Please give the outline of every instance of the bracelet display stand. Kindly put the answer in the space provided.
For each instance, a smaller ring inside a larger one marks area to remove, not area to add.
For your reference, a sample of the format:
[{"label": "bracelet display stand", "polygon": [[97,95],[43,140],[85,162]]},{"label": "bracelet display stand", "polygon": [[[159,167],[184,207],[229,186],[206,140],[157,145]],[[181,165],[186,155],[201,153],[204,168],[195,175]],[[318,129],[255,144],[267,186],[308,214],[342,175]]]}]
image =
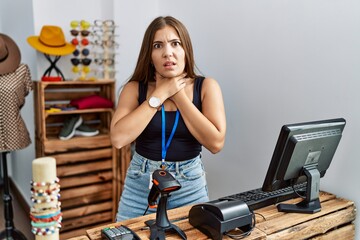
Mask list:
[{"label": "bracelet display stand", "polygon": [[2,171],[3,169],[4,191],[3,195],[4,207],[5,229],[5,230],[0,233],[0,240],[4,239],[25,240],[26,240],[26,237],[19,230],[15,229],[15,227],[13,221],[13,213],[12,202],[12,198],[10,194],[10,187],[8,174],[7,169],[7,154],[10,152],[1,152],[2,166],[3,166]]},{"label": "bracelet display stand", "polygon": [[32,232],[35,236],[35,240],[59,240],[59,233],[61,226],[62,216],[59,199],[60,197],[60,189],[59,180],[56,175],[56,160],[52,157],[42,157],[34,160],[33,159],[32,166],[33,179],[31,183],[31,199],[33,203],[30,213]]}]

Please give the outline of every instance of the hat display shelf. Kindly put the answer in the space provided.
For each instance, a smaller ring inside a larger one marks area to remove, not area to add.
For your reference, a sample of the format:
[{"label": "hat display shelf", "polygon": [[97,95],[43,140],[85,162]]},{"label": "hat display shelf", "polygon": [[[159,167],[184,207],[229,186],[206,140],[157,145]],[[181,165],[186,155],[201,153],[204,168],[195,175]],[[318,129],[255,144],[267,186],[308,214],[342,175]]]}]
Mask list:
[{"label": "hat display shelf", "polygon": [[73,53],[73,57],[71,60],[73,66],[72,70],[76,75],[75,80],[96,80],[92,77],[87,76],[90,72],[90,65],[93,59],[89,58],[90,52],[88,47],[90,43],[89,38],[92,34],[89,30],[90,26],[89,22],[84,20],[78,21],[75,20],[70,22],[71,28],[70,32],[73,37],[71,43],[75,46],[75,50]]},{"label": "hat display shelf", "polygon": [[95,69],[96,75],[99,79],[115,79],[115,67],[114,69],[115,61],[115,55],[116,55],[115,51],[118,46],[118,44],[115,39],[116,36],[115,33],[116,26],[113,20],[94,20],[94,29],[93,33],[94,37],[93,46],[97,49],[95,53],[95,63],[97,64],[97,68]]}]

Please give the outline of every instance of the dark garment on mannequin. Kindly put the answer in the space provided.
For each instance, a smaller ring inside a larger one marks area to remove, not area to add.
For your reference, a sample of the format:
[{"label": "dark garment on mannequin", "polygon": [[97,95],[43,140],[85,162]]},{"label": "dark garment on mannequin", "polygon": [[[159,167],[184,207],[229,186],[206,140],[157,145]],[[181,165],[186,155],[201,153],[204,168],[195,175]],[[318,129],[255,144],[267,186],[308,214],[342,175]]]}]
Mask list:
[{"label": "dark garment on mannequin", "polygon": [[13,72],[1,75],[0,76],[0,151],[12,151],[22,149],[28,146],[31,142],[28,130],[21,116],[20,111],[25,102],[25,98],[32,89],[33,87],[30,72],[28,66],[25,64],[20,64],[18,68]]}]

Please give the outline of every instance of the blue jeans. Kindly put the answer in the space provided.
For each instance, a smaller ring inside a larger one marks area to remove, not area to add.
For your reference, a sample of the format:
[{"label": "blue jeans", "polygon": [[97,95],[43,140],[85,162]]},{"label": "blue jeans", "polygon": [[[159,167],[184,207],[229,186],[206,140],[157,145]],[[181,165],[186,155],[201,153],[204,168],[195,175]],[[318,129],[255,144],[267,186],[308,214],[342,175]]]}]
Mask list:
[{"label": "blue jeans", "polygon": [[[150,160],[142,156],[135,152],[129,166],[125,180],[124,189],[122,193],[116,217],[117,222],[143,215],[148,205],[148,201],[150,177],[154,171],[160,168],[161,162]],[[205,202],[209,201],[207,186],[203,164],[200,155],[195,158],[189,160],[178,162],[165,162],[167,171],[171,173],[181,184],[181,188],[178,190],[170,193],[170,197],[168,198],[167,209],[175,208],[191,204]],[[148,208],[147,214],[156,212],[156,209]]]}]

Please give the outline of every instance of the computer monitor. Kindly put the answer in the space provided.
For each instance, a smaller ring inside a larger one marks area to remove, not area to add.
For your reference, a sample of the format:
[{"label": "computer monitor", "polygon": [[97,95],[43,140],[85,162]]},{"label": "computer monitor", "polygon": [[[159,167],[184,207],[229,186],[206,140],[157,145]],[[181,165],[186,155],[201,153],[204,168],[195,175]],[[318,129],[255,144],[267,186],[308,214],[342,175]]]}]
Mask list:
[{"label": "computer monitor", "polygon": [[319,188],[320,178],[324,176],[331,162],[340,141],[346,122],[343,118],[332,119],[301,123],[284,125],[281,129],[275,149],[262,187],[262,191],[273,191],[282,188],[292,186],[296,184],[306,182],[306,198],[301,202],[297,204],[278,204],[278,211],[289,212],[314,213],[321,210],[319,198]]}]

